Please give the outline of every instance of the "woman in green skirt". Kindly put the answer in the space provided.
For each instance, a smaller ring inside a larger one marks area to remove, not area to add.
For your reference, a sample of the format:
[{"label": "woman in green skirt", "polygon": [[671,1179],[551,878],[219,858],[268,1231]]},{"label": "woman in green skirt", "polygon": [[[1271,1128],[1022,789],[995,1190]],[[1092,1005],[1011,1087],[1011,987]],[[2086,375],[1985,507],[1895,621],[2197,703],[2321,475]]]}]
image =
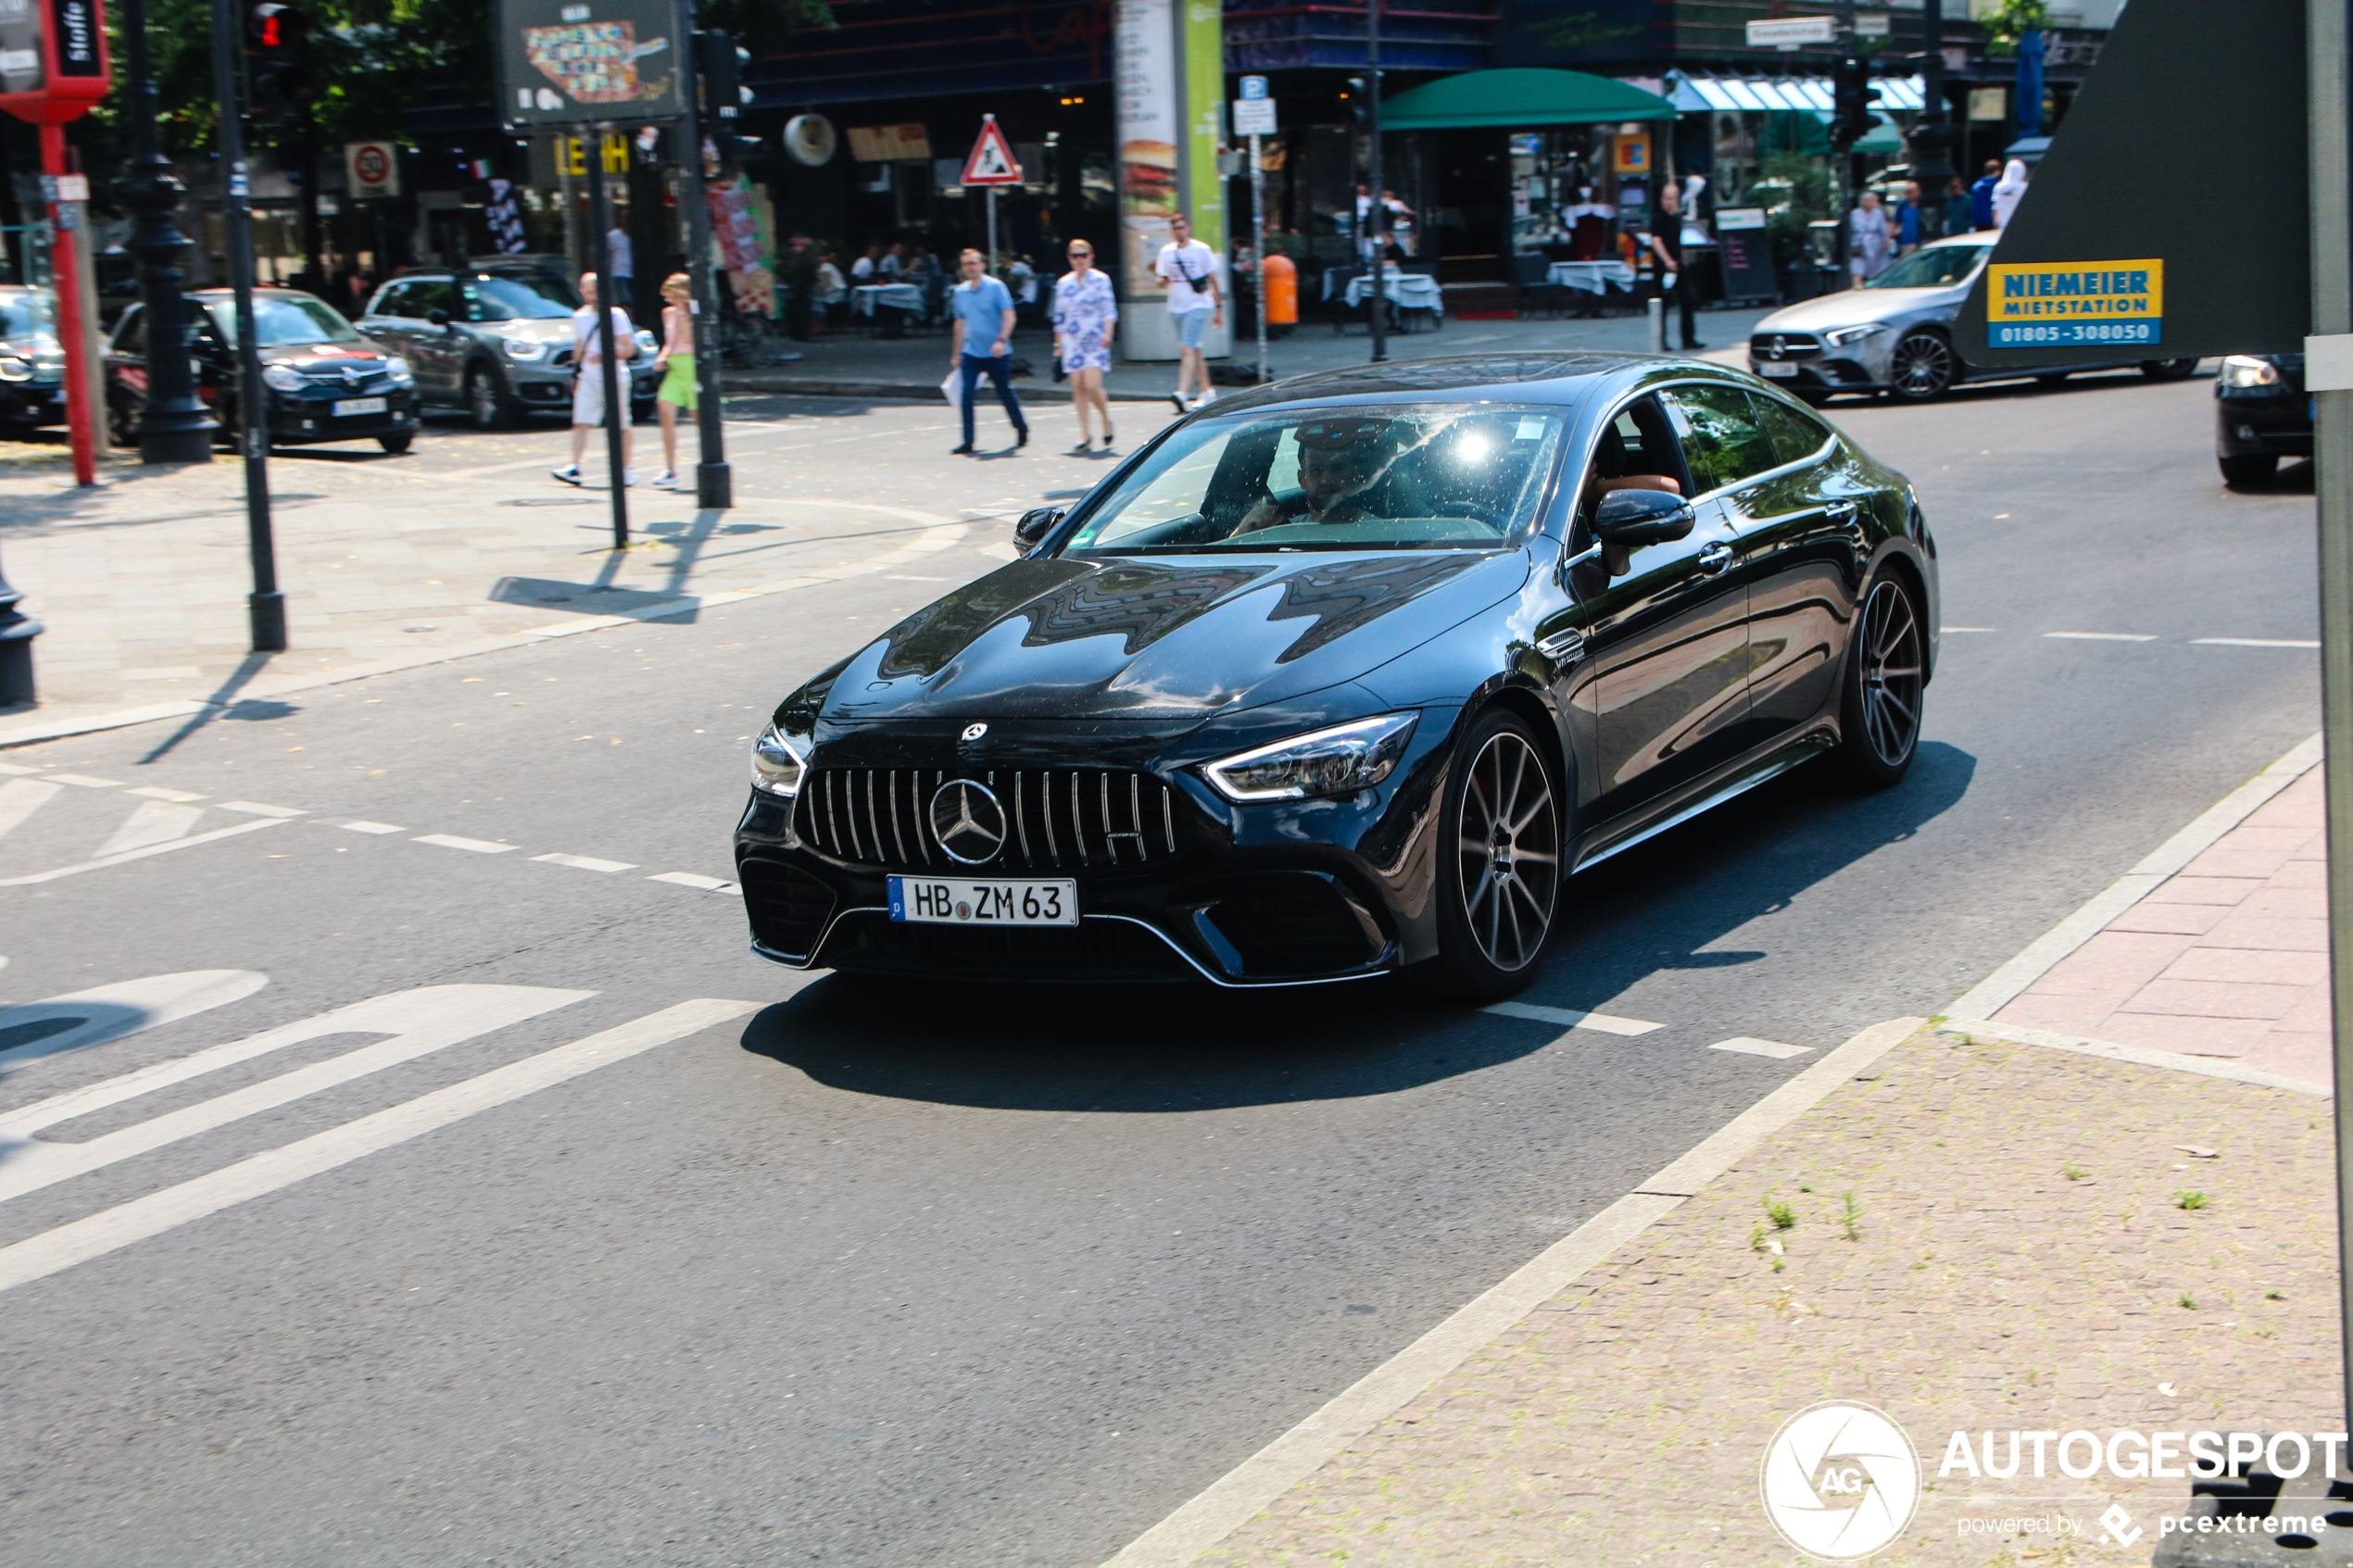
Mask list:
[{"label": "woman in green skirt", "polygon": [[657,396],[665,467],[653,480],[654,486],[666,488],[677,486],[677,415],[681,407],[691,414],[698,408],[693,315],[691,309],[691,282],[686,273],[673,273],[661,284],[663,345],[654,362],[662,374]]}]

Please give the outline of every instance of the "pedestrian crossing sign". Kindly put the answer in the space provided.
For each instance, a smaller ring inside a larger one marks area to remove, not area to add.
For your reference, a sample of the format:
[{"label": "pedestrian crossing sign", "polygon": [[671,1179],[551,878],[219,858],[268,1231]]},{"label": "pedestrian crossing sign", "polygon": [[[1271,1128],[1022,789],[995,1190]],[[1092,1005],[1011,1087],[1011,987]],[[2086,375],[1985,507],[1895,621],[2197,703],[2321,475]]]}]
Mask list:
[{"label": "pedestrian crossing sign", "polygon": [[985,115],[981,132],[964,165],[961,183],[967,186],[1013,185],[1023,183],[1022,171],[1010,145],[992,115]]}]

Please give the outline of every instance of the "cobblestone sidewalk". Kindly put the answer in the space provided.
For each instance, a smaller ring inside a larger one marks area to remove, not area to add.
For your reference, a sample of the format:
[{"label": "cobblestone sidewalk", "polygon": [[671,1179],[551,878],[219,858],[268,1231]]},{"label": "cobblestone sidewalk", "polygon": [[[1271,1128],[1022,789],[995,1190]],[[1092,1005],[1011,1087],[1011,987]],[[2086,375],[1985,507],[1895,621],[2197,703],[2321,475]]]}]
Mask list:
[{"label": "cobblestone sidewalk", "polygon": [[233,461],[165,471],[110,461],[100,488],[78,492],[48,472],[0,474],[6,572],[46,630],[35,647],[41,707],[0,713],[0,746],[112,712],[262,697],[310,684],[473,652],[535,635],[563,634],[654,608],[686,616],[721,596],[771,593],[902,563],[963,537],[963,522],[900,506],[741,495],[732,511],[698,513],[691,495],[640,488],[631,492],[634,542],[626,551],[610,550],[606,494],[551,485],[541,459],[453,474],[336,455],[273,461],[274,524],[293,650],[266,659],[250,655],[245,603],[250,584],[241,470]]},{"label": "cobblestone sidewalk", "polygon": [[[1276,1501],[1199,1561],[1224,1565],[1780,1565],[1808,1562],[1775,1537],[1758,1501],[1759,1461],[1780,1422],[1814,1402],[1841,1397],[1877,1405],[1906,1428],[1925,1467],[1924,1494],[1910,1529],[1872,1562],[2004,1568],[2147,1562],[2160,1512],[2187,1504],[2188,1482],[1938,1477],[1954,1430],[2340,1430],[2330,1105],[2317,1096],[2027,1045],[1924,1031],[1905,1041]],[[1984,1534],[1982,1523],[2065,1515],[2081,1536]],[[2097,1519],[2116,1502],[2147,1533],[2129,1551],[2106,1541]]]}]

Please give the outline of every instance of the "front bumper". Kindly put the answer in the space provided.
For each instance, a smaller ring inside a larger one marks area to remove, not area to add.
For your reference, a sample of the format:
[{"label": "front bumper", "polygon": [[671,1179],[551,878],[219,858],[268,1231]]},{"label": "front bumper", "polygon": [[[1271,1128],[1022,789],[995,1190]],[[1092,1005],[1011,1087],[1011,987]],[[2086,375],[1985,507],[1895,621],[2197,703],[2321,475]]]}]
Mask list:
[{"label": "front bumper", "polygon": [[66,420],[67,412],[62,382],[36,378],[21,383],[0,382],[0,422],[27,425],[60,424]]},{"label": "front bumper", "polygon": [[2216,401],[2217,453],[2221,457],[2264,454],[2307,458],[2313,453],[2313,422],[2309,397],[2301,391],[2283,392],[2269,387],[2219,395]]},{"label": "front bumper", "polygon": [[[271,398],[271,443],[278,445],[301,445],[371,438],[414,432],[419,426],[419,400],[413,388],[378,389],[354,391],[283,393],[272,389]],[[361,397],[383,397],[386,407],[380,412],[336,416],[334,404]]]},{"label": "front bumper", "polygon": [[[1331,983],[1382,973],[1431,954],[1436,945],[1431,805],[1443,783],[1447,719],[1429,714],[1400,770],[1379,788],[1346,799],[1231,805],[1185,767],[1019,766],[1011,757],[963,767],[819,766],[790,804],[755,792],[736,831],[736,868],[756,954],[788,967],[940,979],[1128,985],[1168,982],[1248,988]],[[925,924],[890,920],[887,881],[892,875],[1073,879],[1081,919],[1076,927]],[[924,834],[924,803],[941,782],[959,777],[988,781],[1007,803],[1007,847],[996,863],[955,865]]]}]

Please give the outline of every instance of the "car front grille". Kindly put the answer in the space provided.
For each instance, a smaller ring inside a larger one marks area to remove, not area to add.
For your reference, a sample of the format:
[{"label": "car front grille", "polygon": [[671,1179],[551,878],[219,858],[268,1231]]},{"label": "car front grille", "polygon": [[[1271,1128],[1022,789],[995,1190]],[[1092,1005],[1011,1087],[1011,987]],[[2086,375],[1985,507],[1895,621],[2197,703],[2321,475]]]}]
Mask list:
[{"label": "car front grille", "polygon": [[[1169,784],[1133,771],[1077,769],[965,771],[904,769],[832,768],[812,771],[799,794],[795,828],[801,839],[823,853],[853,863],[892,870],[1047,872],[1140,865],[1171,857],[1177,848],[1176,796]],[[930,801],[942,785],[958,777],[983,783],[1000,800],[1006,817],[1002,849],[983,866],[957,859],[943,848],[930,821]]]},{"label": "car front grille", "polygon": [[1811,359],[1823,352],[1819,342],[1810,333],[1757,333],[1752,337],[1750,350],[1754,359],[1769,362],[1789,362]]}]

